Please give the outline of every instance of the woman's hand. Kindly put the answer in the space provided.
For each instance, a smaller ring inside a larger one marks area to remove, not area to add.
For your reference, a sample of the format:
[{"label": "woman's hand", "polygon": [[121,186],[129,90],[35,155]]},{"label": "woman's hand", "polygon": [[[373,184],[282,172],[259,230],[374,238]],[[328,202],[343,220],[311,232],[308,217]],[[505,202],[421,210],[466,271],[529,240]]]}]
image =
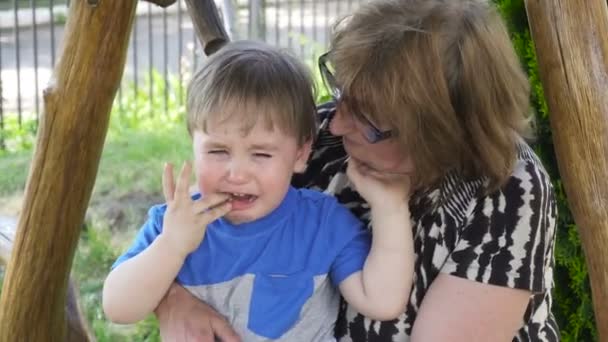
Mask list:
[{"label": "woman's hand", "polygon": [[208,305],[194,297],[189,292],[179,285],[174,283],[156,309],[155,313],[159,322],[161,340],[175,342],[213,342],[218,339],[224,342],[239,342],[240,339],[225,318]]},{"label": "woman's hand", "polygon": [[173,175],[173,168],[171,164],[166,164],[163,175],[163,191],[167,205],[167,209],[164,216],[162,236],[169,241],[174,251],[185,257],[199,246],[205,233],[208,224],[229,212],[231,208],[228,196],[216,194],[211,194],[197,201],[193,201],[188,190],[192,169],[192,165],[188,162],[184,164],[176,184]]}]

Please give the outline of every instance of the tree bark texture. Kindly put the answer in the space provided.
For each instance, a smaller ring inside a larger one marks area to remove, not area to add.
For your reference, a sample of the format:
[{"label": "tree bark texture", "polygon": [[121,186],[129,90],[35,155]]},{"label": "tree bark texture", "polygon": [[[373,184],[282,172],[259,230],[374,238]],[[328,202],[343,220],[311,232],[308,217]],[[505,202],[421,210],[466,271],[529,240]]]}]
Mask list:
[{"label": "tree bark texture", "polygon": [[[74,284],[71,279],[68,284],[68,288],[66,306],[67,332],[66,341],[89,341],[93,340],[87,324],[83,317],[82,313],[79,306],[77,292]],[[8,263],[10,256],[15,235],[16,225],[16,220],[0,216],[0,268],[5,267]]]},{"label": "tree bark texture", "polygon": [[568,198],[568,202],[579,230],[586,258],[592,290],[593,303],[600,341],[608,341],[608,108],[608,5],[606,0],[525,0],[533,40],[535,44],[542,84],[549,109],[554,144],[560,172]]},{"label": "tree bark texture", "polygon": [[129,37],[133,23],[137,1],[99,0],[93,5],[83,0],[71,1],[64,37],[64,47],[48,88],[44,92],[44,113],[41,118],[33,160],[25,191],[24,205],[20,219],[0,301],[0,342],[27,341],[65,341],[67,329],[66,320],[66,296],[70,271],[81,228],[94,183],[109,121],[111,107],[123,73]]}]

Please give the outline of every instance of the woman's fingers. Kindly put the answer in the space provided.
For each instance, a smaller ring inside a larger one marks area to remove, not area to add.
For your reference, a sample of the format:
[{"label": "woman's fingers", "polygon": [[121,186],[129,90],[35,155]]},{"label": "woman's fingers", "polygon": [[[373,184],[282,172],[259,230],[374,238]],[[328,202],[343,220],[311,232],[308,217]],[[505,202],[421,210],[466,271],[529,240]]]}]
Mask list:
[{"label": "woman's fingers", "polygon": [[212,326],[215,334],[222,342],[240,342],[241,340],[239,336],[228,322],[224,319],[216,319],[211,321]]},{"label": "woman's fingers", "polygon": [[165,163],[162,178],[162,184],[164,197],[166,202],[173,201],[174,197],[175,189],[175,185],[173,173],[173,165],[169,163]]}]

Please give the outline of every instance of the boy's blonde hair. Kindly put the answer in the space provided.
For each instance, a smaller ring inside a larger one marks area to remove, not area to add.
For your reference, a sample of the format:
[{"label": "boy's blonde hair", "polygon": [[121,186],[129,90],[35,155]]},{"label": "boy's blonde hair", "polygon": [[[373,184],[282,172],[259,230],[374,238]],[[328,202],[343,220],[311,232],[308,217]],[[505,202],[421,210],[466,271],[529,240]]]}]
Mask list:
[{"label": "boy's blonde hair", "polygon": [[355,105],[373,121],[389,125],[396,133],[397,139],[412,156],[417,169],[415,182],[417,186],[429,186],[439,181],[447,172],[455,171],[466,177],[488,177],[490,190],[498,187],[506,181],[512,171],[516,158],[517,140],[521,136],[529,136],[529,85],[501,17],[487,1],[475,0],[379,0],[361,6],[353,15],[336,24],[329,57],[335,68],[335,76],[347,97],[357,99]]},{"label": "boy's blonde hair", "polygon": [[189,85],[187,93],[187,123],[190,134],[197,130],[207,131],[209,121],[221,122],[231,119],[236,119],[242,121],[244,134],[248,133],[260,119],[270,129],[278,129],[286,134],[294,136],[300,145],[313,139],[316,131],[316,112],[313,94],[313,87],[308,70],[298,60],[287,53],[260,42],[247,41],[229,43],[207,59],[204,65],[194,76]]}]

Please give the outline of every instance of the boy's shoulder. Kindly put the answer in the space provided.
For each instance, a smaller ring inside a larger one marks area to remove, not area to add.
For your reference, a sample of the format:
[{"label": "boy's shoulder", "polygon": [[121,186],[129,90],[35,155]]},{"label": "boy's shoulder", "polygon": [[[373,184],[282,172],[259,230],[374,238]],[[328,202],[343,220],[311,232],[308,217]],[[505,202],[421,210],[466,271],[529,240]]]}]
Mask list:
[{"label": "boy's shoulder", "polygon": [[349,209],[343,205],[333,196],[316,190],[306,189],[296,189],[296,195],[294,215],[298,218],[297,222],[304,222],[317,221],[317,224],[322,225],[330,224],[332,230],[336,228],[336,223],[355,223],[359,221]]},{"label": "boy's shoulder", "polygon": [[306,188],[298,188],[296,190],[299,195],[302,198],[307,200],[316,201],[330,200],[335,199],[333,196],[320,191]]},{"label": "boy's shoulder", "polygon": [[295,189],[298,196],[298,205],[324,206],[336,206],[340,205],[336,198],[333,196],[320,191],[311,189],[304,188]]}]

